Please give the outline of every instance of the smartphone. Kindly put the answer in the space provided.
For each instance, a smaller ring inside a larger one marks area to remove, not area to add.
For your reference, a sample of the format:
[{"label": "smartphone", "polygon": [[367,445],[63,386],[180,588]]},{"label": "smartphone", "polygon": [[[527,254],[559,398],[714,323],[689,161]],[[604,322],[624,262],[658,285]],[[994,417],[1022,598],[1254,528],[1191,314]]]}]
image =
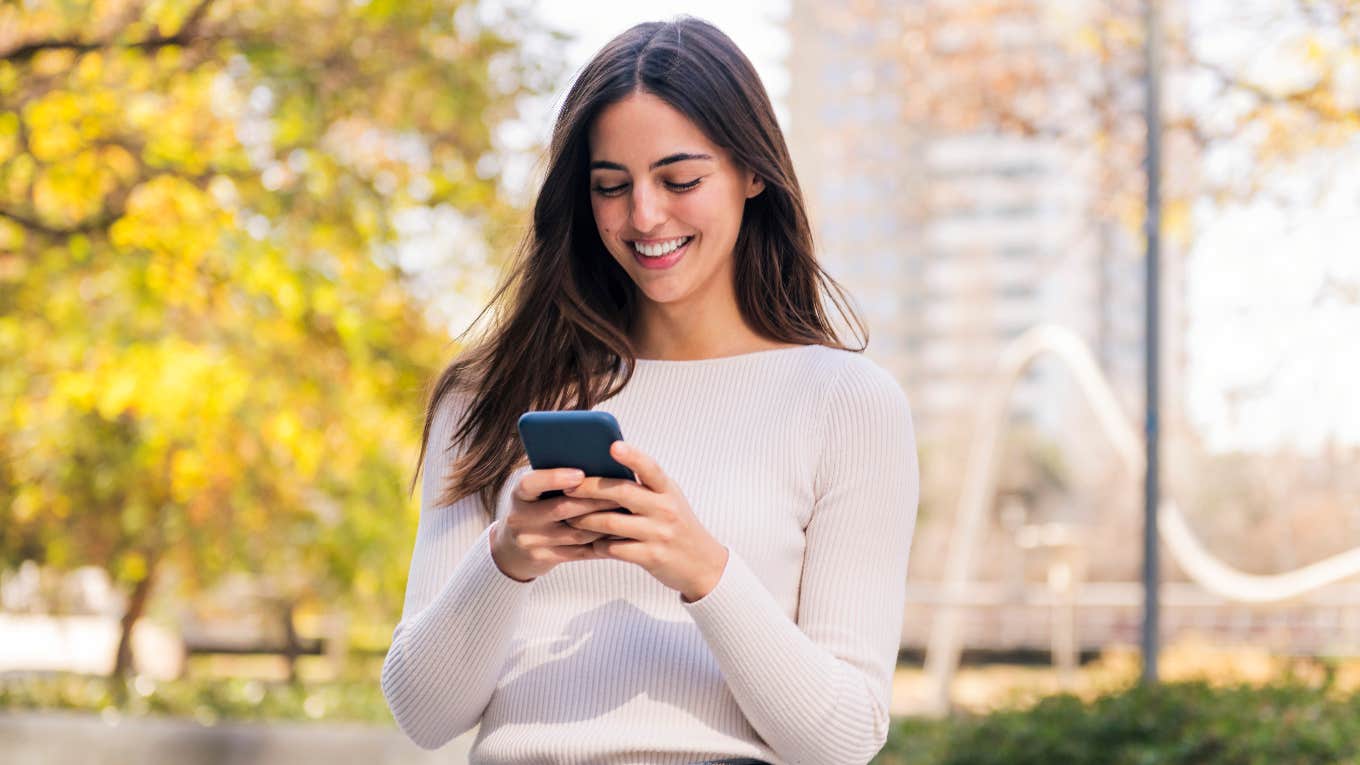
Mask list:
[{"label": "smartphone", "polygon": [[[588,476],[594,476],[636,480],[634,472],[611,457],[609,448],[613,441],[622,440],[621,430],[615,417],[608,412],[584,410],[532,411],[522,414],[518,420],[518,431],[526,453],[533,469],[572,468],[580,469]],[[562,490],[550,490],[541,494],[539,499],[563,496]]]}]

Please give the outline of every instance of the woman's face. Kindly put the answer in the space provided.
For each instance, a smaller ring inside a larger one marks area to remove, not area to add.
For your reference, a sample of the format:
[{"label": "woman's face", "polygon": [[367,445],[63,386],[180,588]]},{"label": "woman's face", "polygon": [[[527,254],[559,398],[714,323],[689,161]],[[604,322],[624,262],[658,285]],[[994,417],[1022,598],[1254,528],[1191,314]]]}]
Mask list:
[{"label": "woman's face", "polygon": [[654,94],[636,93],[602,110],[589,129],[590,196],[598,233],[610,253],[638,286],[646,302],[675,303],[702,296],[714,289],[732,290],[733,251],[742,220],[745,200],[763,190],[763,183],[751,173],[734,166],[728,153],[711,143],[693,122]]}]

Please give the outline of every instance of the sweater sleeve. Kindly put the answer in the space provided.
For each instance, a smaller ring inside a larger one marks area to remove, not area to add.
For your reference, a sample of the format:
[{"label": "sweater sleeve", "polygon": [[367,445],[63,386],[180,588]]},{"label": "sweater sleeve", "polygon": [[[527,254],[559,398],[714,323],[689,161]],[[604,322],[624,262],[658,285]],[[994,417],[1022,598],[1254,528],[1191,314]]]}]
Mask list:
[{"label": "sweater sleeve", "polygon": [[823,450],[815,482],[817,499],[805,535],[805,552],[796,623],[790,620],[750,567],[733,550],[718,585],[702,599],[684,604],[705,637],[743,714],[771,748],[790,763],[867,763],[887,741],[892,683],[904,614],[907,566],[919,498],[919,473],[914,430],[906,394],[887,371],[859,357],[842,369],[829,391],[821,426]]},{"label": "sweater sleeve", "polygon": [[423,464],[421,510],[401,621],[397,625],[381,671],[381,687],[398,725],[418,746],[436,749],[477,724],[492,695],[532,582],[520,582],[502,573],[490,554],[490,525],[476,493],[448,505],[434,505],[445,478],[458,454],[450,444],[461,402],[455,395],[448,395],[436,411]]}]

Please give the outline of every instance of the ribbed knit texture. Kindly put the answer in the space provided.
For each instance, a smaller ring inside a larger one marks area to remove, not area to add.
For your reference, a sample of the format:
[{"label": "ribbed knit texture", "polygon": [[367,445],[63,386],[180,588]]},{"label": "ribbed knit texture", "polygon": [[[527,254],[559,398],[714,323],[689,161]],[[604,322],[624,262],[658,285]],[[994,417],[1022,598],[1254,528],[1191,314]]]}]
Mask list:
[{"label": "ribbed knit texture", "polygon": [[[455,455],[446,448],[464,402],[452,398],[436,412],[425,463],[422,508],[403,614],[382,670],[382,688],[400,727],[420,746],[435,748],[479,724],[472,763],[687,763],[742,755],[777,763],[865,763],[886,741],[892,680],[904,612],[906,570],[920,492],[916,447],[908,400],[891,375],[861,354],[813,345],[693,361],[639,360],[635,375],[621,393],[596,407],[617,417],[625,440],[652,456],[681,489],[701,524],[729,550],[729,561],[715,590],[689,605],[640,567],[618,560],[568,561],[530,583],[517,582],[500,571],[490,554],[489,524],[475,494],[446,507],[433,504]],[[528,467],[513,473],[499,494],[497,520],[510,510],[510,490]]]}]

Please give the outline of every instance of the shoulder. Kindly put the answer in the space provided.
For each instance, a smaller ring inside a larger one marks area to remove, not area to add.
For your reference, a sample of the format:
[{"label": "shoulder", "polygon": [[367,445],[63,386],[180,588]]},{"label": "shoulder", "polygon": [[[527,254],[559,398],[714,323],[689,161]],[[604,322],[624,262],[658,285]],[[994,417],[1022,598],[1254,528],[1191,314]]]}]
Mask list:
[{"label": "shoulder", "polygon": [[837,444],[845,448],[863,449],[874,443],[881,445],[886,441],[915,440],[914,422],[907,394],[894,375],[872,359],[860,352],[828,348],[820,352],[822,368],[817,429],[824,444]]},{"label": "shoulder", "polygon": [[906,392],[893,374],[863,353],[827,348],[823,354],[826,369],[819,424],[820,456],[814,484],[818,497],[823,497],[836,484],[870,483],[883,480],[885,475],[908,476],[915,472],[916,449],[914,424]]},{"label": "shoulder", "polygon": [[880,411],[884,409],[909,410],[907,396],[901,384],[893,374],[862,352],[820,346],[815,359],[828,403]]}]

